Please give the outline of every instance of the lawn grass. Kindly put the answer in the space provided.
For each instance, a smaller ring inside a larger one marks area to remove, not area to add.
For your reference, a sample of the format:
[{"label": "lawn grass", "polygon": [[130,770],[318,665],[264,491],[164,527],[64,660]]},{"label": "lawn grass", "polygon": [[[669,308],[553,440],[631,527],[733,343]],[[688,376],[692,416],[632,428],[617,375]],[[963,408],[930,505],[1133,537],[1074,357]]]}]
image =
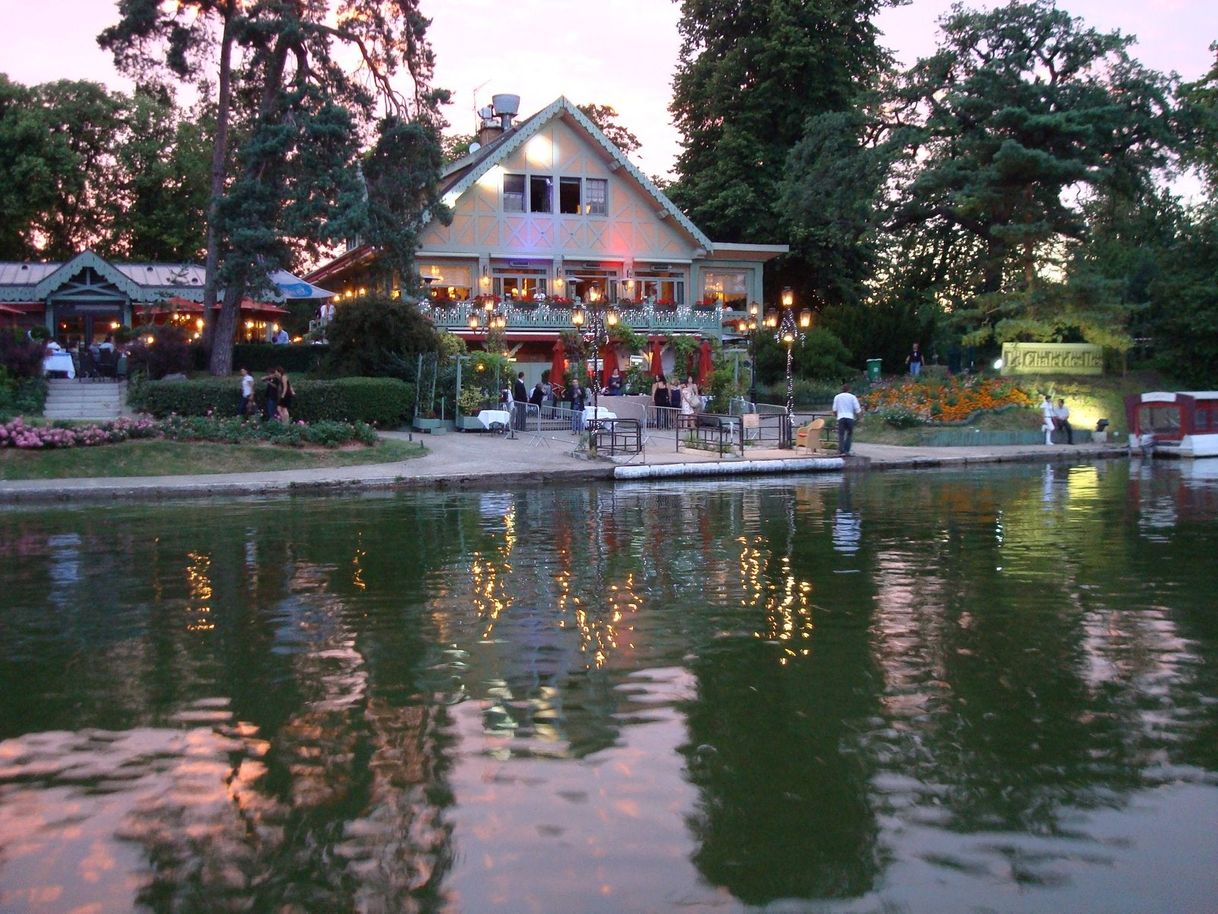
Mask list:
[{"label": "lawn grass", "polygon": [[177,442],[152,439],[131,441],[93,447],[47,450],[0,449],[0,480],[193,475],[274,471],[395,462],[422,456],[426,449],[420,444],[385,439],[370,447],[359,445],[336,449],[279,447],[266,444],[237,445],[197,442]]}]

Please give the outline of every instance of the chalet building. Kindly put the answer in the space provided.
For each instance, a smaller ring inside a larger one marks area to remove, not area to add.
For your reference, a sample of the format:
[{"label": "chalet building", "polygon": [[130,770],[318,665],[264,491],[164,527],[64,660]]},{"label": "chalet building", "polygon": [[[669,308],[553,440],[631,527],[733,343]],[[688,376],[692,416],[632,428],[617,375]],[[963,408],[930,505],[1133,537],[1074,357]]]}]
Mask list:
[{"label": "chalet building", "polygon": [[[470,153],[447,167],[443,175],[442,198],[455,214],[449,226],[431,219],[423,229],[417,263],[427,293],[420,305],[436,325],[466,338],[475,348],[484,335],[488,305],[503,319],[505,338],[530,379],[548,364],[559,333],[572,327],[573,304],[615,303],[622,323],[658,344],[676,334],[719,337],[745,315],[747,303],[763,301],[763,263],[789,250],[786,245],[729,244],[711,241],[571,102],[562,97],[532,116],[516,123],[519,98],[496,94],[491,108],[482,109],[483,127]],[[374,248],[358,244],[306,277],[337,292],[337,305],[373,291],[396,296],[399,288],[373,290],[369,267],[379,255]]]},{"label": "chalet building", "polygon": [[[20,326],[44,326],[51,337],[65,347],[98,342],[121,326],[133,327],[149,323],[177,322],[189,328],[197,327],[203,312],[204,267],[192,264],[115,263],[87,250],[64,262],[0,262],[0,313],[18,321]],[[334,294],[314,286],[283,270],[271,275],[276,287],[257,301],[242,301],[242,323],[238,332],[242,339],[266,339],[278,326],[274,321],[286,310],[273,302],[302,299],[328,300]]]}]

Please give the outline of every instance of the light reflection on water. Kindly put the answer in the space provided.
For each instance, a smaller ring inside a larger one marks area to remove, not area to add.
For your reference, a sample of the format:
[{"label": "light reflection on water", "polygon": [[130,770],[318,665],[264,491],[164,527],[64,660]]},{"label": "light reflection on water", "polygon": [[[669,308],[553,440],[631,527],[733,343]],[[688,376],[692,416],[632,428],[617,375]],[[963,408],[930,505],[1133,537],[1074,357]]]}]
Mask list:
[{"label": "light reflection on water", "polygon": [[1207,575],[1218,519],[1218,486],[1183,469],[1115,464],[816,479],[580,487],[508,492],[119,508],[112,511],[12,511],[0,517],[0,910],[45,911],[724,911],[810,904],[817,910],[1202,911],[1217,897],[1218,635]]}]

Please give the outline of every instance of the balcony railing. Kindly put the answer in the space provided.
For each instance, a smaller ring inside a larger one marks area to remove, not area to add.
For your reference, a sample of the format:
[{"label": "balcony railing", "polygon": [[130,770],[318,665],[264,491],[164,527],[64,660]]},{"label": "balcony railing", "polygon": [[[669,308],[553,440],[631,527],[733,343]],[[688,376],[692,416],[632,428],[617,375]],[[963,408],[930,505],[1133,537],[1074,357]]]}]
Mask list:
[{"label": "balcony railing", "polygon": [[[725,312],[721,307],[678,306],[670,307],[648,304],[633,305],[622,303],[617,305],[621,323],[638,333],[677,332],[720,335]],[[500,302],[495,309],[506,317],[505,332],[538,331],[559,331],[572,328],[572,306],[547,303],[532,304],[513,302]],[[468,330],[470,313],[485,315],[483,302],[475,300],[449,303],[433,303],[421,305],[423,312],[431,318],[437,327],[452,331]]]}]

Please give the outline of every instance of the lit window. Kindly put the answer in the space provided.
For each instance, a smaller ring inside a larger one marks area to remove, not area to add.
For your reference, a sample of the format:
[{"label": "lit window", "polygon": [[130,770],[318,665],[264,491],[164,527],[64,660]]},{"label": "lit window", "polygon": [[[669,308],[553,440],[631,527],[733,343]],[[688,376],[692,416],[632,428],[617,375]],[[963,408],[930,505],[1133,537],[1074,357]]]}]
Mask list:
[{"label": "lit window", "polygon": [[587,212],[593,215],[607,215],[607,179],[601,179],[587,178],[584,186]]}]

